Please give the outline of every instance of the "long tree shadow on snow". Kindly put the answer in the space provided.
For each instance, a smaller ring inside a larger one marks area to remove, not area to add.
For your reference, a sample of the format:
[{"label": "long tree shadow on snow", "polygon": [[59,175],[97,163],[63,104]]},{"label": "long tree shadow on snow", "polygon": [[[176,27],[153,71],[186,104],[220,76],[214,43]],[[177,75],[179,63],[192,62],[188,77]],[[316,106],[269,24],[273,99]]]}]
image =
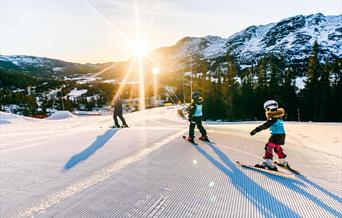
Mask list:
[{"label": "long tree shadow on snow", "polygon": [[287,206],[273,196],[267,191],[247,176],[221,151],[213,145],[208,143],[209,146],[213,148],[214,151],[224,163],[225,165],[221,163],[208,153],[204,149],[197,145],[192,146],[198,151],[215,166],[231,179],[232,184],[257,208],[264,217],[301,217]]},{"label": "long tree shadow on snow", "polygon": [[109,129],[102,135],[97,136],[95,141],[87,148],[81,152],[77,154],[72,156],[64,166],[64,169],[68,170],[69,169],[70,169],[76,165],[81,161],[85,160],[86,159],[93,154],[100,148],[108,142],[108,140],[120,129]]},{"label": "long tree shadow on snow", "polygon": [[[303,196],[307,199],[311,201],[327,212],[337,217],[342,217],[341,213],[323,202],[318,198],[310,193],[301,188],[301,186],[305,186],[304,182],[310,185],[324,193],[340,203],[341,198],[340,198],[321,187],[312,182],[303,176],[298,176],[302,181],[296,181],[296,180],[280,178],[280,177],[266,173],[259,172],[267,176],[271,179],[283,185],[289,189],[294,191]],[[287,215],[284,217],[299,217],[291,209],[281,203],[281,206],[278,200],[273,197],[269,197],[270,194],[265,190],[240,171],[234,163],[218,148],[212,144],[207,143],[224,163],[237,175],[234,175],[240,178],[240,179],[247,179],[253,183],[257,188],[264,190],[257,194],[257,200],[261,203],[263,203],[263,199],[264,197],[268,198],[266,202],[267,204],[271,205],[269,209],[276,217]],[[234,179],[230,176],[234,182],[238,182],[236,185],[240,187],[243,182]],[[262,195],[266,192],[266,196]],[[275,201],[270,203],[270,200]],[[269,206],[263,205],[267,208]],[[247,191],[251,188],[249,188],[245,191]],[[207,152],[202,149],[205,153]],[[242,178],[241,177],[246,177]]]}]

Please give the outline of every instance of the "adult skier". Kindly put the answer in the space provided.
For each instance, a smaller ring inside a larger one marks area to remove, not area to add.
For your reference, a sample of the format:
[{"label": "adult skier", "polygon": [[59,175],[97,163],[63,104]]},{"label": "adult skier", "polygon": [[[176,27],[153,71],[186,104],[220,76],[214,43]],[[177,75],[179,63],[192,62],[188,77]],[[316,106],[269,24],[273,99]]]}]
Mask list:
[{"label": "adult skier", "polygon": [[281,145],[285,145],[285,138],[286,134],[285,133],[284,124],[282,118],[285,114],[285,110],[282,108],[278,108],[278,103],[274,100],[269,100],[264,103],[265,114],[267,119],[265,123],[257,127],[252,131],[250,133],[252,136],[261,131],[270,128],[271,136],[265,146],[265,153],[263,159],[265,160],[261,164],[257,164],[254,166],[271,170],[277,170],[277,167],[273,163],[273,149],[279,158],[278,165],[285,167],[289,167],[288,163],[286,159],[287,155],[283,151]]},{"label": "adult skier", "polygon": [[203,113],[202,109],[203,105],[203,99],[198,91],[194,91],[192,94],[192,102],[189,107],[188,109],[189,113],[189,115],[188,119],[190,123],[189,128],[189,136],[187,140],[191,142],[191,143],[195,143],[194,138],[194,131],[196,124],[201,134],[200,140],[210,142],[207,136],[207,133],[202,124],[203,117]]},{"label": "adult skier", "polygon": [[111,127],[114,128],[120,128],[119,122],[117,117],[119,117],[122,122],[122,126],[121,127],[128,127],[128,126],[123,116],[123,110],[121,97],[119,94],[118,96],[114,98],[113,104],[112,106],[114,111],[113,112],[113,117],[115,125]]}]

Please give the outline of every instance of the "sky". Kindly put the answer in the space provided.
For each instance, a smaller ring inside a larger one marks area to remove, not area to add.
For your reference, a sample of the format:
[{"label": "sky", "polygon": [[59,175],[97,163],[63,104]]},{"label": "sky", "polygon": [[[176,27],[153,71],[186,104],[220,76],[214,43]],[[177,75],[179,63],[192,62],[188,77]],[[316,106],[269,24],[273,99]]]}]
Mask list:
[{"label": "sky", "polygon": [[279,21],[285,18],[302,14],[307,15],[321,12],[325,15],[342,15],[342,0],[288,0],[284,1],[278,0],[214,0],[0,0],[0,55],[30,55],[41,56],[82,63],[99,63],[125,60],[135,54],[132,48],[133,42],[141,39],[148,45],[148,49],[174,45],[177,41],[186,36],[194,36],[199,37],[209,35],[215,35],[223,37],[227,37],[251,25],[261,25]]}]

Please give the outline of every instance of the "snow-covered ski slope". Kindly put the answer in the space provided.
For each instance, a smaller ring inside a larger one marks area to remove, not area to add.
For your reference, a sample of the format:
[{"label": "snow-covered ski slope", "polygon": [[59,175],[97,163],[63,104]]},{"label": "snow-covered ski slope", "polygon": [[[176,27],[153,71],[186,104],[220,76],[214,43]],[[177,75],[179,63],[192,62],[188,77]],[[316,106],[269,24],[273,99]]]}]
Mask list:
[{"label": "snow-covered ski slope", "polygon": [[[341,142],[342,124],[297,123],[287,122],[287,143],[284,147],[292,167],[303,173],[293,179],[288,179],[237,167],[235,161],[251,164],[261,161],[264,146],[269,133],[265,131],[253,137],[249,136],[249,131],[262,122],[240,123],[206,123],[209,136],[217,144],[206,144],[200,141],[198,146],[187,143],[181,136],[187,133],[187,122],[178,117],[174,107],[165,107],[125,115],[130,128],[116,130],[107,128],[112,124],[112,116],[70,117],[66,119],[34,121],[13,116],[6,122],[5,114],[1,114],[3,121],[0,126],[1,136],[1,217],[168,217],[342,217],[342,147]],[[21,122],[14,122],[16,118]]]}]

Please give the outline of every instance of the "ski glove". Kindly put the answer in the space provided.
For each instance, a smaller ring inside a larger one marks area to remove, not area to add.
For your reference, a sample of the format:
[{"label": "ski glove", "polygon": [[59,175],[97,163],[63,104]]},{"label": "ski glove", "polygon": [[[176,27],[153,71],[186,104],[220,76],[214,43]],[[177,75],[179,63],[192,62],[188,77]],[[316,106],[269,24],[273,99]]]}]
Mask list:
[{"label": "ski glove", "polygon": [[257,128],[253,130],[250,132],[250,135],[252,136],[259,132]]},{"label": "ski glove", "polygon": [[188,120],[190,123],[193,119],[193,116],[188,116]]}]

